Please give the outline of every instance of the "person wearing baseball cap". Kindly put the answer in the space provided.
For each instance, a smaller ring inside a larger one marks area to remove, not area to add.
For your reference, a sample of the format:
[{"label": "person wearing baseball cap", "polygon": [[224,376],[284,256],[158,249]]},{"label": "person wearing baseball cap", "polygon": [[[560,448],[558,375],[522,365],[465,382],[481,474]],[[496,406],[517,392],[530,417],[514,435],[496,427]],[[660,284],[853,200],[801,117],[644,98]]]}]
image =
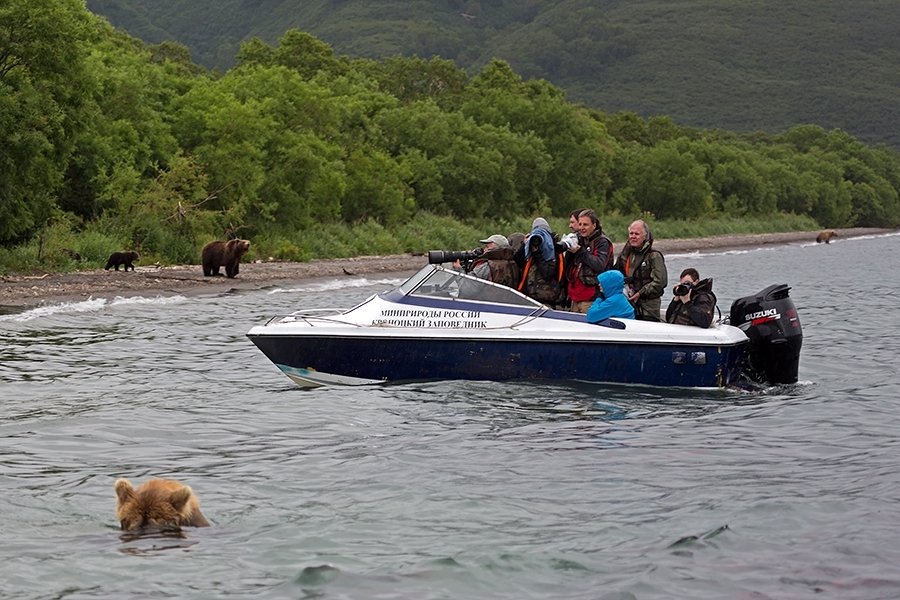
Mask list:
[{"label": "person wearing baseball cap", "polygon": [[511,246],[507,238],[500,234],[495,234],[479,241],[485,245],[483,253],[471,263],[468,272],[476,277],[504,285],[515,289],[519,282],[520,272],[517,264],[514,259],[515,251]]},{"label": "person wearing baseball cap", "polygon": [[485,239],[479,240],[481,243],[485,244],[485,250],[490,250],[494,248],[504,248],[510,246],[508,239],[504,236],[500,234],[495,234]]}]

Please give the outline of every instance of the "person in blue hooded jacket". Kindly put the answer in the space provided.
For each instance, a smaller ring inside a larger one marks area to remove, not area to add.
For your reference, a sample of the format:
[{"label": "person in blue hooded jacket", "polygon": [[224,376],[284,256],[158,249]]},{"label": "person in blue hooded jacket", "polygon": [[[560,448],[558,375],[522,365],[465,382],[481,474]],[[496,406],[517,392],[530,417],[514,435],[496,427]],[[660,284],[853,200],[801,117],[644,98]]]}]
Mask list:
[{"label": "person in blue hooded jacket", "polygon": [[623,293],[624,283],[624,276],[620,271],[611,270],[598,274],[598,281],[600,288],[600,295],[589,308],[586,315],[587,321],[591,323],[597,323],[609,318],[631,319],[635,318],[634,308]]},{"label": "person in blue hooded jacket", "polygon": [[526,295],[553,308],[561,306],[565,301],[565,288],[562,269],[562,259],[560,255],[563,251],[562,247],[558,247],[558,237],[552,232],[548,223],[545,219],[538,217],[533,221],[531,233],[525,238],[523,247],[517,251],[514,258],[522,273],[518,289]]}]

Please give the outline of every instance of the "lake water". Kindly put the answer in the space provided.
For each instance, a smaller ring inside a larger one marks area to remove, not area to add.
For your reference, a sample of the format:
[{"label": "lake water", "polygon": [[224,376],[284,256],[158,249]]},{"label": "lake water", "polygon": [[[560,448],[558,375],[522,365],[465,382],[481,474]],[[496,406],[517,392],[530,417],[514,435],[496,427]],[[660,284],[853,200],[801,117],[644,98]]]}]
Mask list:
[{"label": "lake water", "polygon": [[[900,236],[892,235],[737,252],[668,256],[670,285],[687,265],[713,278],[723,314],[735,299],[777,282],[790,284],[805,334],[798,385],[751,393],[576,384],[444,382],[303,391],[281,374],[244,336],[251,326],[299,307],[348,306],[399,283],[400,279],[339,280],[206,297],[135,298],[52,305],[0,315],[0,482],[0,598],[46,598],[597,599],[808,598],[875,599],[900,598],[900,381],[896,364],[900,348]],[[113,482],[123,476],[138,484],[152,476],[175,478],[193,487],[212,526],[173,535],[124,536],[117,528]]]}]

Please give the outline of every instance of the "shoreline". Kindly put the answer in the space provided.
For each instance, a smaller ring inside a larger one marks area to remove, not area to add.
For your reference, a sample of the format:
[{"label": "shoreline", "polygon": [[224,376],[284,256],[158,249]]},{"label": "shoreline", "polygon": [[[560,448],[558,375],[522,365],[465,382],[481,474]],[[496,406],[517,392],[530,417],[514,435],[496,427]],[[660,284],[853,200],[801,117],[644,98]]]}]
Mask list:
[{"label": "shoreline", "polygon": [[[405,254],[385,256],[368,256],[340,259],[319,259],[308,262],[242,262],[238,278],[203,277],[201,265],[181,265],[168,267],[138,266],[134,272],[94,270],[38,275],[10,275],[0,277],[0,306],[12,308],[26,308],[46,303],[80,301],[90,298],[108,298],[151,295],[159,296],[218,294],[233,290],[249,290],[325,278],[352,277],[371,275],[412,273],[426,264],[426,255]],[[743,249],[797,243],[815,243],[818,231],[759,234],[732,234],[702,238],[655,240],[654,247],[665,254],[677,254],[717,250]],[[837,230],[838,240],[866,235],[897,233],[896,229],[851,228]]]}]

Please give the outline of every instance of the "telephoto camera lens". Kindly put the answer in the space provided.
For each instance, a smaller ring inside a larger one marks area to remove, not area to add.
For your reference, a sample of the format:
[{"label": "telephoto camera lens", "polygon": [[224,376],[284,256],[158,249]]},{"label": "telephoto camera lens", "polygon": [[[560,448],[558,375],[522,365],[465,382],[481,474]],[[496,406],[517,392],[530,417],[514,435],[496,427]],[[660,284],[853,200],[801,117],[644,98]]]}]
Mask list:
[{"label": "telephoto camera lens", "polygon": [[437,264],[449,262],[453,262],[457,260],[464,261],[470,261],[478,257],[483,252],[465,251],[449,251],[433,250],[428,252],[428,259],[430,264]]}]

